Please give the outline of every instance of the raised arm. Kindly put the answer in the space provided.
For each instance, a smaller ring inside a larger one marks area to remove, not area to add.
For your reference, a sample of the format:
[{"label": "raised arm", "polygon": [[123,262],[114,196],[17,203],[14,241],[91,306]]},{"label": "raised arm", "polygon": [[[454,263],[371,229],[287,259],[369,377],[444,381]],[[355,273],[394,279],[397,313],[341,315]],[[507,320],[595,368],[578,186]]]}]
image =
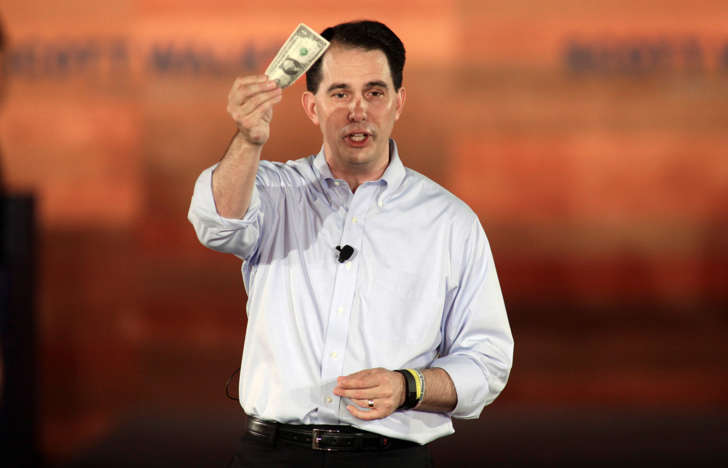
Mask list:
[{"label": "raised arm", "polygon": [[215,204],[219,215],[228,218],[242,218],[247,210],[251,200],[258,165],[263,146],[268,141],[273,111],[272,106],[281,100],[282,92],[275,81],[269,81],[265,75],[243,77],[236,79],[228,97],[227,111],[235,122],[238,130],[221,161],[212,176],[212,187]]}]

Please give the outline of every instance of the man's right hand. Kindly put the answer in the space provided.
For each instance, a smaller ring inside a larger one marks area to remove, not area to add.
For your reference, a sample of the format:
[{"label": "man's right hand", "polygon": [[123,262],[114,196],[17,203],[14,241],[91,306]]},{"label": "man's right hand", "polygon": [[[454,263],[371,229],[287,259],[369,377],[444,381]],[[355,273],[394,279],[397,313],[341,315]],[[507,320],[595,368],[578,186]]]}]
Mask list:
[{"label": "man's right hand", "polygon": [[282,99],[282,90],[275,81],[271,81],[264,75],[256,75],[237,78],[234,83],[228,97],[227,111],[236,123],[239,133],[248,144],[256,146],[262,146],[268,141],[270,131],[269,126],[272,119],[273,105]]},{"label": "man's right hand", "polygon": [[215,204],[218,212],[221,216],[231,218],[242,218],[248,209],[252,195],[256,173],[263,145],[268,141],[273,105],[281,100],[282,91],[275,81],[271,81],[264,75],[237,78],[228,96],[228,104],[227,109],[236,124],[238,131],[230,143],[224,157],[212,174],[212,187]]}]

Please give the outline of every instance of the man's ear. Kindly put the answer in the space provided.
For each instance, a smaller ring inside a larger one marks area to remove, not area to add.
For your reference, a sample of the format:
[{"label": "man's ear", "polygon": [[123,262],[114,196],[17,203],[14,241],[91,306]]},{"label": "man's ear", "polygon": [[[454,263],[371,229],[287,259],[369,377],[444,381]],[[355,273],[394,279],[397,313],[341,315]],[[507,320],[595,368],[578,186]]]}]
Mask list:
[{"label": "man's ear", "polygon": [[309,91],[305,91],[302,95],[301,101],[304,111],[309,118],[315,125],[319,125],[319,120],[316,111],[316,104],[315,95]]},{"label": "man's ear", "polygon": [[404,87],[400,87],[397,93],[396,112],[395,116],[395,120],[398,120],[402,112],[405,103],[406,97],[406,91]]}]

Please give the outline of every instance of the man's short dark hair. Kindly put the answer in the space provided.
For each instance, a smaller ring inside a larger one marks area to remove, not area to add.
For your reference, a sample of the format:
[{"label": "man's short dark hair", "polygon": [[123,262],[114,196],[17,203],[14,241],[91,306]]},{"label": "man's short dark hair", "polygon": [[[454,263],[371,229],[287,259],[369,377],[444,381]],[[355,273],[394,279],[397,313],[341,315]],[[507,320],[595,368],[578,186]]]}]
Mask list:
[{"label": "man's short dark hair", "polygon": [[[405,50],[403,44],[396,34],[383,23],[365,20],[353,22],[343,23],[326,29],[320,34],[333,45],[340,45],[367,50],[381,50],[386,56],[390,70],[395,90],[399,90],[402,84],[403,69],[405,62]],[[306,75],[306,82],[308,91],[316,93],[322,78],[321,73],[321,65],[325,54],[311,66]]]}]

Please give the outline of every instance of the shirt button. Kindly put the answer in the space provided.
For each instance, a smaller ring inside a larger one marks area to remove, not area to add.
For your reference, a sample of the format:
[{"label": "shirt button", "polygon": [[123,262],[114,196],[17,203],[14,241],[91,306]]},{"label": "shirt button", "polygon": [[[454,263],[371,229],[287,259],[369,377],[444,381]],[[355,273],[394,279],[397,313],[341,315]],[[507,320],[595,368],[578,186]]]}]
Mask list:
[{"label": "shirt button", "polygon": [[352,219],[352,223],[356,224],[358,221],[357,217],[353,217]]},{"label": "shirt button", "polygon": [[345,264],[346,269],[349,270],[351,269],[351,261],[347,261]]},{"label": "shirt button", "polygon": [[333,398],[329,396],[327,396],[326,399],[326,403],[331,404],[333,402]]},{"label": "shirt button", "polygon": [[378,201],[378,205],[380,208],[383,207],[383,203],[380,199],[380,201]]},{"label": "shirt button", "polygon": [[334,181],[334,185],[337,186],[341,185],[340,184],[340,182],[338,181]]},{"label": "shirt button", "polygon": [[344,312],[344,309],[341,305],[339,308],[338,306],[337,312],[340,314]]},{"label": "shirt button", "polygon": [[330,354],[331,358],[336,359],[338,355],[335,351]]}]

